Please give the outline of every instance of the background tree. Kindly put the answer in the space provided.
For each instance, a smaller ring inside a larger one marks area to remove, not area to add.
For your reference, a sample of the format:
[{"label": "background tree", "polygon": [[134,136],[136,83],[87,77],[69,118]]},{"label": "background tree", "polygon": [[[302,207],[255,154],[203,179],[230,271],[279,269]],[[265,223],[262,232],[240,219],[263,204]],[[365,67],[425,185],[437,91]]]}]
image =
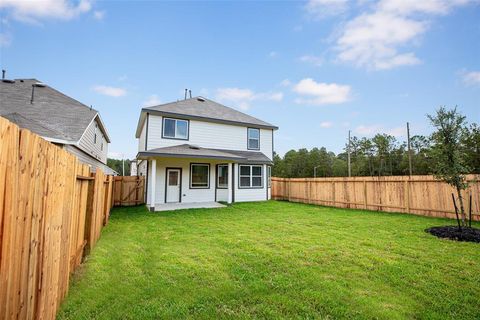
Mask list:
[{"label": "background tree", "polygon": [[[108,158],[107,161],[107,166],[114,170],[120,175],[122,175],[122,160],[120,159],[116,159]],[[129,176],[130,174],[131,161],[127,159],[123,160],[125,161],[124,166],[125,164],[125,176]]]},{"label": "background tree", "polygon": [[465,141],[465,136],[468,132],[466,126],[465,117],[458,112],[456,108],[449,110],[442,106],[434,115],[427,115],[436,130],[431,136],[433,144],[431,151],[435,176],[449,184],[456,189],[460,206],[462,225],[466,227],[466,218],[461,191],[466,189],[468,185],[465,175],[471,171],[467,164],[467,157],[465,151],[466,148],[461,143]]}]

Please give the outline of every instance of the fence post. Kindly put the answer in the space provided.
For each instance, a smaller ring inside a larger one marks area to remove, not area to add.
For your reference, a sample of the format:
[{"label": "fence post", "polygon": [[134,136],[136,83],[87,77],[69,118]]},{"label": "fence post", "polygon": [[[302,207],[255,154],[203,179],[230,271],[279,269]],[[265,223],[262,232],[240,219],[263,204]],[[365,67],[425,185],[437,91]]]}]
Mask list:
[{"label": "fence post", "polygon": [[368,208],[367,191],[366,181],[364,177],[363,183],[364,199],[364,204],[366,210]]},{"label": "fence post", "polygon": [[95,217],[94,217],[97,205],[96,189],[96,174],[92,173],[91,172],[91,177],[95,178],[92,180],[88,180],[87,206],[86,210],[85,227],[84,238],[86,242],[83,255],[84,256],[88,255],[93,246],[93,241],[94,225]]},{"label": "fence post", "polygon": [[335,207],[336,202],[335,189],[335,181],[332,181],[332,202]]},{"label": "fence post", "polygon": [[409,189],[409,180],[405,180],[404,187],[405,205],[405,209],[407,213],[410,211],[410,203],[409,198],[410,194]]}]

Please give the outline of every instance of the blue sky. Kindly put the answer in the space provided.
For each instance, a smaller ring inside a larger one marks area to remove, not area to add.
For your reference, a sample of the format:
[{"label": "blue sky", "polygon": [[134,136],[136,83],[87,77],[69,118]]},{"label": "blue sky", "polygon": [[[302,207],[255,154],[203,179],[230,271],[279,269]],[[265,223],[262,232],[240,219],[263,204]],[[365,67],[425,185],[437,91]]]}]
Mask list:
[{"label": "blue sky", "polygon": [[136,157],[137,144],[134,135],[141,106],[182,99],[185,87],[191,89],[194,95],[201,95],[216,100],[279,126],[275,139],[277,153],[282,154],[293,148],[323,146],[336,152],[342,151],[349,129],[356,136],[371,136],[379,132],[387,132],[403,140],[405,122],[410,121],[412,134],[428,134],[431,129],[425,116],[442,105],[457,106],[470,122],[480,122],[480,2],[475,0],[382,0],[376,1],[354,0],[323,0],[300,2],[236,2],[78,1],[54,0],[36,1],[0,0],[0,64],[10,78],[36,78],[99,110],[113,141],[109,148],[112,156]]}]

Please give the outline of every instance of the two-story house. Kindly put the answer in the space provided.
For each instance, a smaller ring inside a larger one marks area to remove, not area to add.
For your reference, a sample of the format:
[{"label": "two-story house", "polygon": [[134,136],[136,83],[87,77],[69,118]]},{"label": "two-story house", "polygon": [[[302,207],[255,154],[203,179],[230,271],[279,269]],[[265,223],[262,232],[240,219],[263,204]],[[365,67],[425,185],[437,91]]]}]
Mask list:
[{"label": "two-story house", "polygon": [[107,174],[117,174],[106,165],[108,148],[110,140],[107,130],[100,116],[99,112],[45,84],[35,79],[17,79],[13,80],[3,79],[0,82],[0,116],[6,118],[20,127],[27,129],[39,135],[45,139],[65,149],[78,157],[80,161],[90,166],[93,172],[98,168]]},{"label": "two-story house", "polygon": [[274,131],[278,129],[276,126],[210,100],[202,97],[192,98],[142,109],[138,123],[136,134],[139,142],[138,155],[138,174],[147,176],[146,195],[147,206],[152,210],[161,210],[163,204],[176,203],[190,203],[258,201],[271,199],[270,184],[271,168],[273,157]]}]

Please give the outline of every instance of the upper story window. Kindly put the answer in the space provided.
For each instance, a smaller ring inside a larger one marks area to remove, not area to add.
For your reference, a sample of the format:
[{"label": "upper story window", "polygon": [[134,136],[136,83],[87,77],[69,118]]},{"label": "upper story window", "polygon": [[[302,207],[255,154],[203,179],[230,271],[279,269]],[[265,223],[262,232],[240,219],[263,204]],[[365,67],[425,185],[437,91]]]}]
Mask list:
[{"label": "upper story window", "polygon": [[180,119],[168,118],[163,118],[163,127],[162,138],[179,139],[188,140],[189,126],[189,121]]},{"label": "upper story window", "polygon": [[248,128],[248,144],[247,148],[251,150],[259,150],[260,148],[260,129],[256,128]]},{"label": "upper story window", "polygon": [[98,143],[97,142],[97,136],[98,124],[95,123],[94,136],[94,144]]}]

